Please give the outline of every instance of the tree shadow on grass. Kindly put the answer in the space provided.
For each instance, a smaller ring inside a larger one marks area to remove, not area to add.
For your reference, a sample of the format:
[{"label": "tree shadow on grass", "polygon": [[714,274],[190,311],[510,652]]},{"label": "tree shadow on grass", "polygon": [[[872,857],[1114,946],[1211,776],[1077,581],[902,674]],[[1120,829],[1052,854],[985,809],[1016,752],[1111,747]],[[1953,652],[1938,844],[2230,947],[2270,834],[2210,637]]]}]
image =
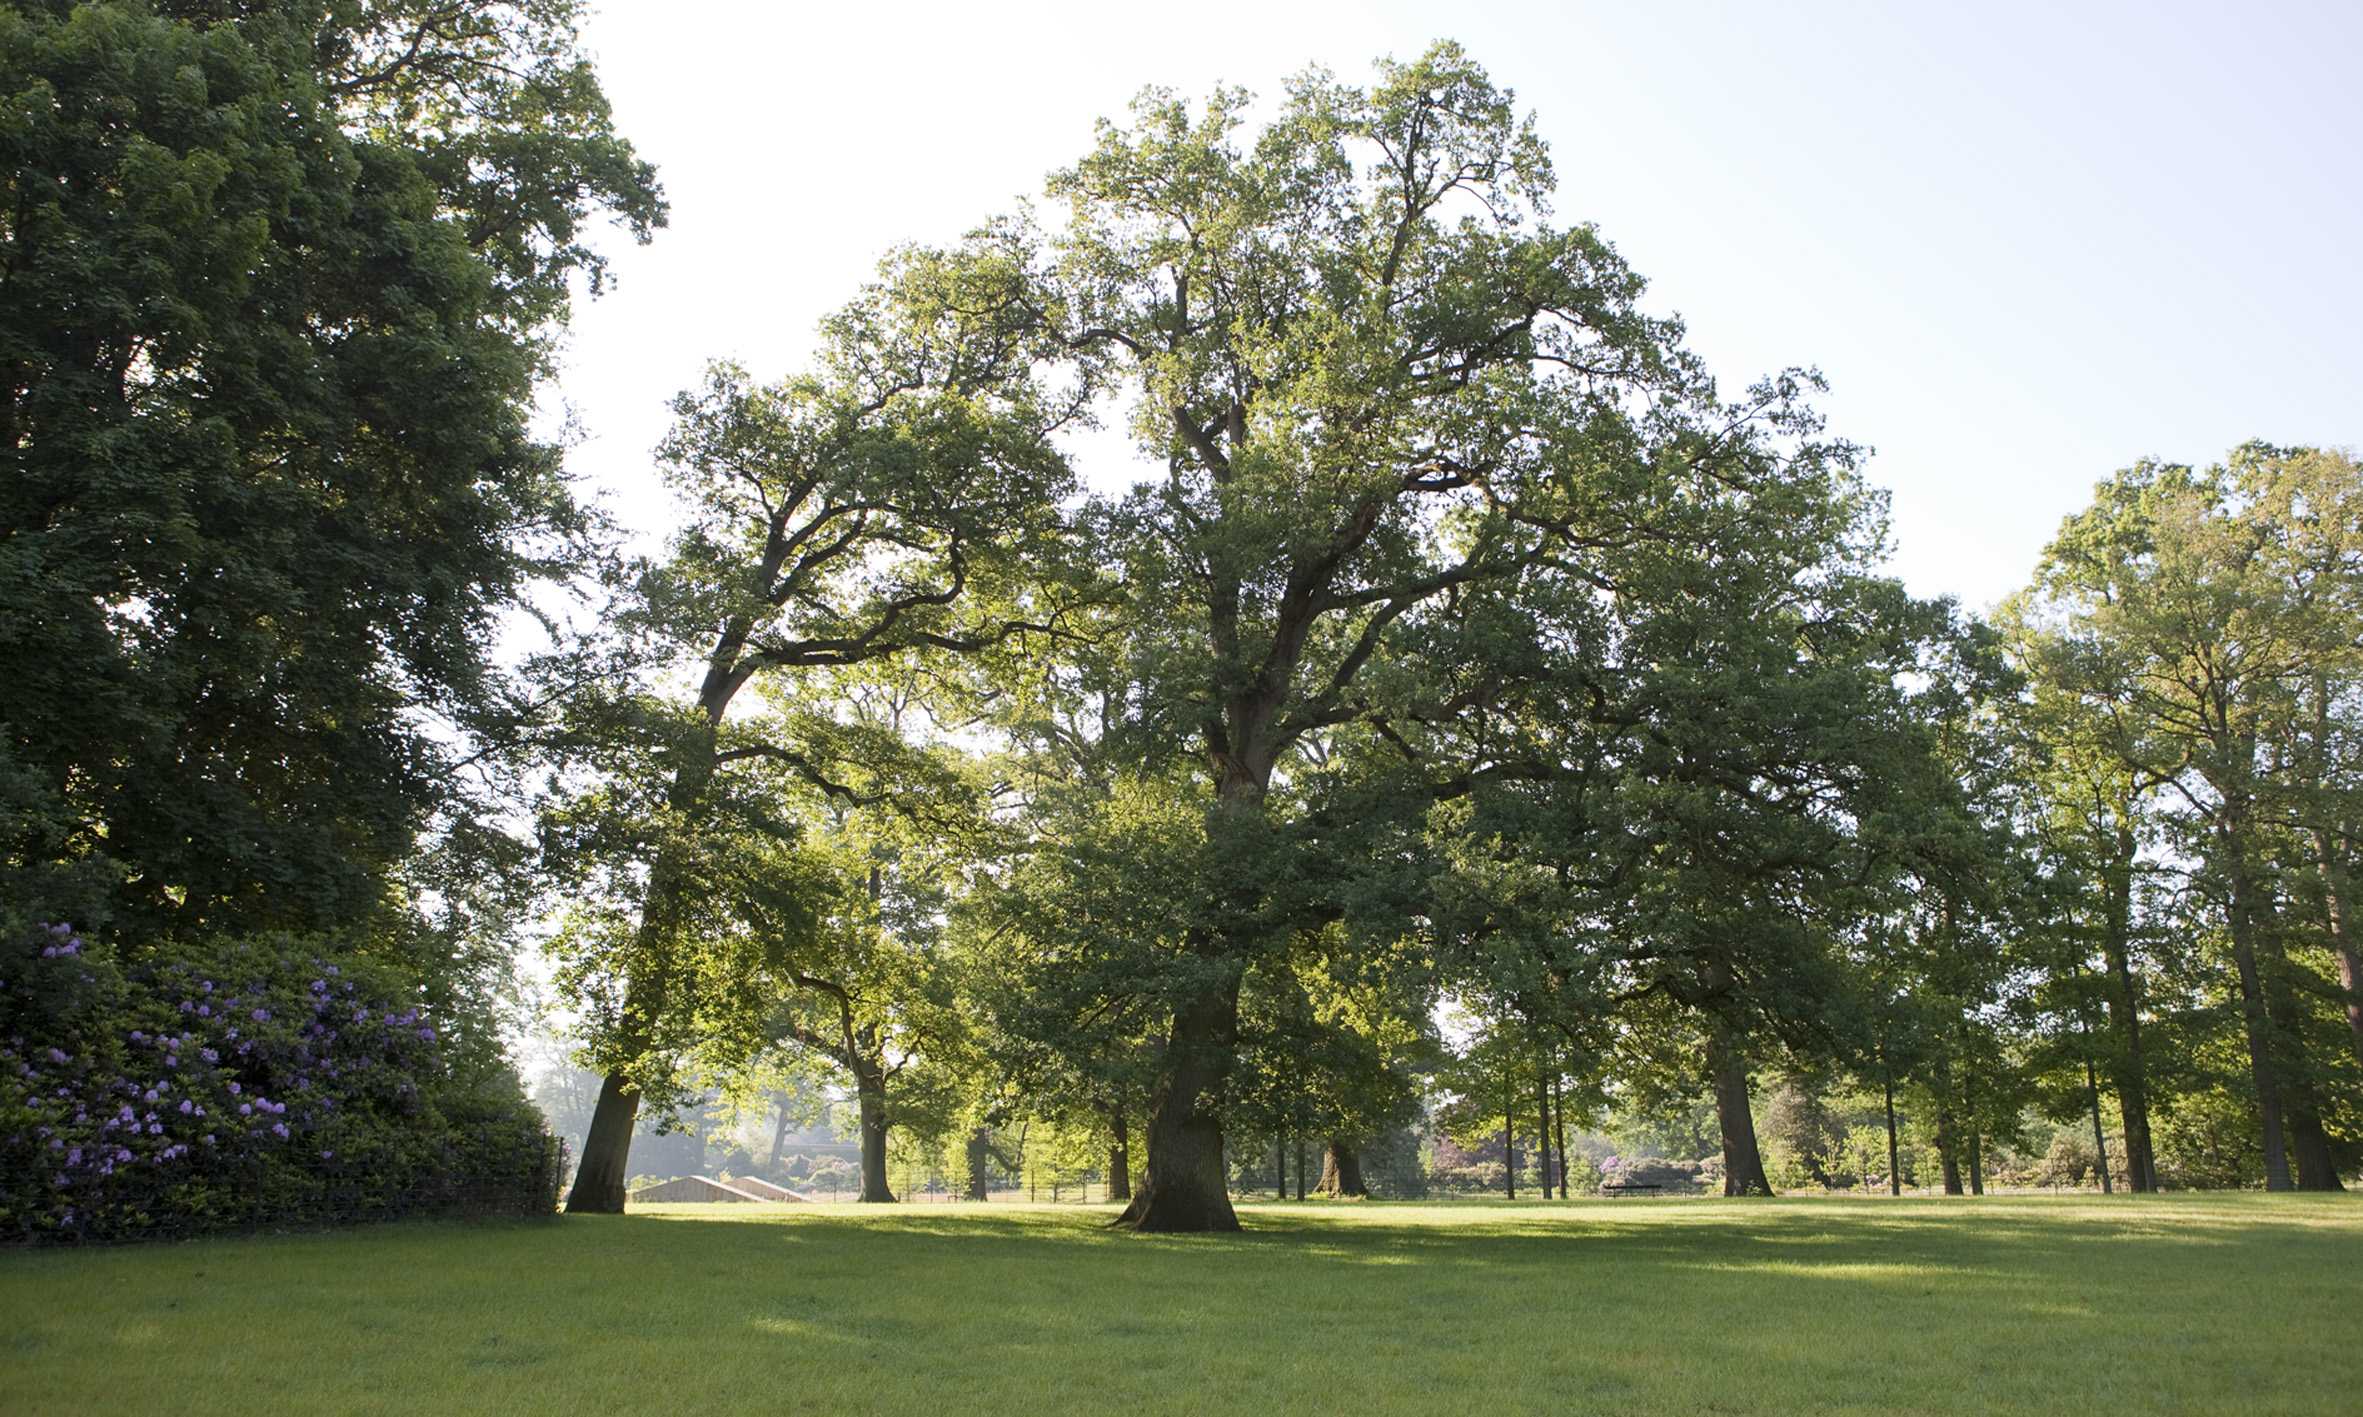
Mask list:
[{"label": "tree shadow on grass", "polygon": [[[2172,1408],[2176,1391],[2267,1353],[2303,1352],[2298,1316],[2336,1276],[2363,1261],[2363,1210],[2350,1205],[2189,1199],[2120,1204],[1674,1202],[1479,1209],[1251,1207],[1241,1235],[1144,1237],[1106,1230],[1102,1214],[965,1207],[767,1219],[626,1218],[701,1254],[711,1246],[778,1282],[743,1284],[716,1311],[737,1307],[742,1331],[850,1363],[899,1363],[914,1378],[953,1383],[949,1354],[989,1365],[1052,1366],[1078,1353],[1128,1384],[1183,1369],[1231,1380],[1261,1373],[1282,1399],[1330,1387],[1374,1402],[1491,1379],[1534,1398],[1578,1394],[1595,1404],[1675,1390],[1701,1393],[1703,1410],[1759,1410],[1750,1394],[1873,1390],[1896,1371],[1928,1368],[1968,1387],[1921,1397],[1929,1411],[1964,1405],[2042,1410],[2112,1399],[2141,1410]],[[2242,1324],[2283,1347],[2258,1346]]]},{"label": "tree shadow on grass", "polygon": [[[1248,1206],[1237,1236],[1136,1236],[1106,1228],[1111,1211],[978,1206],[686,1208],[509,1228],[436,1226],[43,1257],[13,1275],[20,1369],[104,1371],[194,1354],[242,1396],[297,1402],[297,1382],[331,1354],[344,1387],[314,1405],[357,1410],[360,1395],[401,1390],[432,1411],[425,1355],[481,1409],[568,1410],[661,1391],[673,1407],[734,1409],[756,1392],[793,1390],[809,1410],[1370,1410],[1460,1410],[1479,1393],[1510,1408],[1645,1405],[1700,1411],[2337,1410],[2324,1356],[2363,1344],[2348,1277],[2363,1263],[2363,1203],[2349,1197],[2072,1201],[1637,1201],[1455,1206]],[[57,1411],[87,1407],[96,1379],[50,1393]]]},{"label": "tree shadow on grass", "polygon": [[2269,1264],[2303,1251],[2316,1261],[2363,1262],[2363,1204],[2228,1205],[2152,1200],[2112,1208],[2028,1205],[1767,1203],[1574,1206],[1479,1213],[1403,1210],[1400,1218],[1368,1206],[1328,1213],[1297,1207],[1249,1210],[1241,1234],[1142,1237],[1110,1230],[1100,1214],[977,1208],[878,1211],[847,1218],[825,1213],[705,1220],[675,1213],[620,1223],[663,1225],[670,1239],[698,1248],[827,1246],[859,1251],[868,1263],[1008,1266],[1014,1274],[1113,1267],[1154,1283],[1196,1273],[1218,1260],[1259,1268],[1277,1263],[1308,1279],[1330,1271],[1412,1268],[1431,1281],[1460,1271],[1493,1274],[1519,1270],[1755,1274],[1790,1282],[1820,1278],[1918,1285],[1934,1273],[1988,1285],[2020,1281],[2069,1281],[2096,1264],[2120,1273],[2168,1272],[2213,1248]]}]

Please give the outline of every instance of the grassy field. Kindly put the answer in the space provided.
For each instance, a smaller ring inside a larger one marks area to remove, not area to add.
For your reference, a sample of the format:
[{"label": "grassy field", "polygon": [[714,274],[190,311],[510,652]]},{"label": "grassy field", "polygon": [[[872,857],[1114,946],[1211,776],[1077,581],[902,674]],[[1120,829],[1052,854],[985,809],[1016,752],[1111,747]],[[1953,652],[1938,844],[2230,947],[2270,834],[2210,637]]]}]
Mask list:
[{"label": "grassy field", "polygon": [[2363,1198],[2236,1196],[2148,1199],[1660,1201],[1249,1206],[1244,1237],[1143,1239],[1104,1231],[1105,1211],[1042,1207],[693,1207],[520,1226],[431,1225],[100,1251],[0,1254],[0,1409],[10,1413],[149,1412],[853,1412],[1613,1412],[1628,1413],[2356,1412],[2363,1409]]}]

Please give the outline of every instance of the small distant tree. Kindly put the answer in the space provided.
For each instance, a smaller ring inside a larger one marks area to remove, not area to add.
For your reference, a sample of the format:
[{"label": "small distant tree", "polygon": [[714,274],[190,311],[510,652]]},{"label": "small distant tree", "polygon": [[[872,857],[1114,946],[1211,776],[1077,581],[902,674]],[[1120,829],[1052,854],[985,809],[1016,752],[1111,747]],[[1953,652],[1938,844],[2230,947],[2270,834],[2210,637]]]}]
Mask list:
[{"label": "small distant tree", "polygon": [[1855,1176],[1857,1188],[1867,1191],[1873,1189],[1875,1180],[1881,1184],[1875,1188],[1884,1188],[1883,1182],[1887,1174],[1888,1140],[1884,1126],[1858,1125],[1849,1129],[1844,1138],[1840,1154],[1843,1168]]}]

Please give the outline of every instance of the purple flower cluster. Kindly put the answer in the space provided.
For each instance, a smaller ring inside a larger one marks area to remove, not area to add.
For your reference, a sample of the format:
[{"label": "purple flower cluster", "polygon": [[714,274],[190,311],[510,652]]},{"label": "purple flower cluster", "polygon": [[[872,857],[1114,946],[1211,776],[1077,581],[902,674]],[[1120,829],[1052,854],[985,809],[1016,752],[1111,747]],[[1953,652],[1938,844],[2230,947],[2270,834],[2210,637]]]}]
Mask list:
[{"label": "purple flower cluster", "polygon": [[0,938],[0,1236],[134,1233],[190,1215],[207,1224],[285,1217],[328,1206],[342,1183],[394,1190],[451,1165],[456,1143],[432,1103],[451,1075],[433,1027],[396,991],[308,954],[257,944],[187,954],[128,972],[65,926],[48,925],[13,947]]}]

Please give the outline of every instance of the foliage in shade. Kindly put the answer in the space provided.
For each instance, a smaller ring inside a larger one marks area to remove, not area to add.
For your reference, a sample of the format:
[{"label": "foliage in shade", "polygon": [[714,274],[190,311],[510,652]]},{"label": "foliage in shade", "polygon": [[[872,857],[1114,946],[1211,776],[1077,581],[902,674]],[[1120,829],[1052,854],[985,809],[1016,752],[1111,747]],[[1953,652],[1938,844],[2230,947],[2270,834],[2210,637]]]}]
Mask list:
[{"label": "foliage in shade", "polygon": [[496,621],[539,575],[580,563],[589,522],[527,418],[573,290],[604,279],[586,233],[602,213],[643,239],[665,216],[653,173],[612,130],[607,105],[575,42],[575,0],[461,6],[436,0],[101,3],[0,10],[0,266],[0,767],[0,919],[64,918],[137,932],[348,928],[385,903],[393,870],[457,787],[452,763],[506,719],[507,691],[488,659]]},{"label": "foliage in shade", "polygon": [[318,939],[274,935],[186,950],[124,968],[65,925],[50,925],[0,944],[0,1240],[110,1240],[262,1225],[300,1225],[447,1212],[549,1214],[555,1202],[559,1149],[498,1059],[452,1043],[396,977]]}]

